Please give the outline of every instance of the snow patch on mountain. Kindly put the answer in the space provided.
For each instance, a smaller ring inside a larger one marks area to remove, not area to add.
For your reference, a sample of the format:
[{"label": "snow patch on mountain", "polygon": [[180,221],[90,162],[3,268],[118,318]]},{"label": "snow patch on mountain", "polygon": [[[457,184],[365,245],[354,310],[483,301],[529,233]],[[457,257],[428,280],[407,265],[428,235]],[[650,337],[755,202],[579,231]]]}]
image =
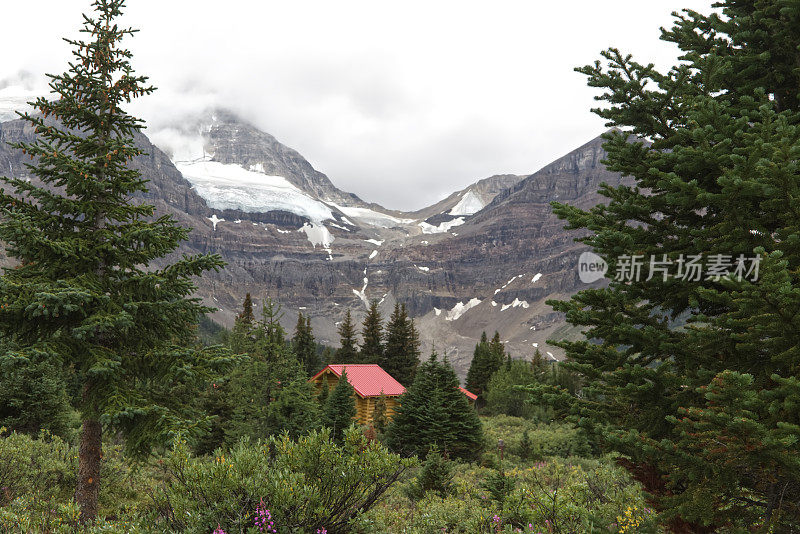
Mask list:
[{"label": "snow patch on mountain", "polygon": [[319,244],[328,254],[328,259],[332,260],[331,244],[336,239],[324,225],[319,225],[306,223],[296,231],[306,233],[307,238],[314,248]]},{"label": "snow patch on mountain", "polygon": [[378,254],[378,252],[377,250],[373,250],[369,257],[370,260],[374,259]]},{"label": "snow patch on mountain", "polygon": [[515,308],[520,306],[525,309],[529,308],[529,303],[526,301],[521,301],[517,298],[515,298],[513,302],[509,304],[505,304],[501,306],[501,311],[504,311],[510,308]]},{"label": "snow patch on mountain", "polygon": [[212,222],[214,231],[215,231],[218,223],[220,222],[224,222],[226,220],[223,218],[218,218],[216,214],[212,214],[212,215],[213,216],[206,218]]},{"label": "snow patch on mountain", "polygon": [[373,244],[376,246],[381,246],[385,240],[369,239],[364,240],[369,243]]},{"label": "snow patch on mountain", "polygon": [[448,221],[440,223],[438,226],[434,226],[426,222],[419,222],[418,224],[421,228],[424,234],[444,233],[448,231],[453,227],[458,226],[464,224],[465,220],[464,217],[458,217],[458,218]]},{"label": "snow patch on mountain", "polygon": [[536,283],[542,276],[542,273],[536,273],[538,274],[534,275],[531,281],[532,283]]},{"label": "snow patch on mountain", "polygon": [[480,197],[472,190],[470,189],[452,209],[448,213],[455,216],[467,216],[472,215],[483,209],[484,204]]},{"label": "snow patch on mountain", "polygon": [[340,205],[332,202],[326,202],[330,205],[336,208],[347,216],[358,220],[369,225],[385,228],[390,228],[398,225],[414,223],[414,219],[402,219],[367,208],[352,207]]},{"label": "snow patch on mountain", "polygon": [[[352,290],[355,295],[359,297],[366,306],[369,306],[369,302],[366,296],[365,292],[369,282],[367,277],[365,276],[363,280],[363,286],[360,291],[355,289]],[[366,273],[366,268],[365,271]]]},{"label": "snow patch on mountain", "polygon": [[482,302],[481,299],[473,298],[466,303],[458,302],[451,310],[447,312],[445,320],[450,321],[454,321],[458,319],[465,313],[472,308],[478,305]]},{"label": "snow patch on mountain", "polygon": [[177,162],[176,166],[211,208],[222,210],[227,209],[235,209],[247,212],[264,212],[274,210],[282,210],[306,217],[318,224],[327,219],[333,219],[333,215],[329,207],[307,195],[283,177],[268,175],[245,169],[238,165],[207,161]]}]

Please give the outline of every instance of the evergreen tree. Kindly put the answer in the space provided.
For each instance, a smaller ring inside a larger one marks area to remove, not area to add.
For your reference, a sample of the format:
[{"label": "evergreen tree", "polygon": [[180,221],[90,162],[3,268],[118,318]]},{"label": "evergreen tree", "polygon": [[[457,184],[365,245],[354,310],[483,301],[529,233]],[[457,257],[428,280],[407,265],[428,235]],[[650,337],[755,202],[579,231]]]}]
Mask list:
[{"label": "evergreen tree", "polygon": [[252,344],[254,331],[256,326],[253,311],[253,305],[251,297],[249,293],[247,293],[242,307],[242,311],[237,316],[234,322],[234,326],[230,336],[230,347],[233,352],[238,354],[247,352]]},{"label": "evergreen tree", "polygon": [[383,357],[383,333],[382,318],[379,310],[377,300],[372,300],[368,312],[364,319],[362,331],[362,343],[359,354],[361,363],[379,363]]},{"label": "evergreen tree", "polygon": [[344,431],[352,425],[356,416],[355,393],[347,378],[346,370],[343,370],[337,385],[330,394],[327,400],[324,410],[322,420],[323,425],[331,429],[331,435],[337,442],[341,442],[344,434]]},{"label": "evergreen tree", "polygon": [[504,353],[504,348],[499,339],[499,334],[496,332],[491,344],[487,339],[486,333],[483,332],[480,340],[476,345],[471,363],[466,378],[466,388],[480,397],[481,402],[485,401],[485,394],[490,377],[502,366]]},{"label": "evergreen tree", "polygon": [[[26,357],[13,360],[4,359],[4,364],[0,369],[0,427],[5,427],[8,431],[23,432],[35,437],[43,430],[67,439],[72,438],[74,433],[72,426],[74,414],[67,391],[67,386],[62,369],[48,358],[48,354],[33,353]],[[10,351],[11,347],[1,347],[0,352]]]},{"label": "evergreen tree", "polygon": [[359,357],[356,345],[356,336],[355,329],[350,310],[347,310],[345,317],[339,326],[338,331],[340,338],[340,347],[337,349],[335,357],[337,364],[358,363]]},{"label": "evergreen tree", "polygon": [[496,331],[492,339],[489,343],[489,348],[492,358],[492,367],[495,368],[493,372],[500,368],[506,361],[507,357],[504,345],[500,339],[499,332]]},{"label": "evergreen tree", "polygon": [[321,362],[321,365],[325,365],[336,364],[336,351],[329,346],[325,346],[322,351],[320,358]]},{"label": "evergreen tree", "polygon": [[519,391],[519,387],[532,385],[538,381],[540,377],[532,370],[529,363],[522,361],[514,361],[508,366],[504,366],[492,375],[487,385],[486,396],[486,408],[489,413],[498,414],[504,414],[517,417],[532,417],[536,412],[536,407],[527,402],[527,397],[523,392]]},{"label": "evergreen tree", "polygon": [[420,365],[413,383],[400,398],[400,403],[387,430],[387,444],[396,452],[402,454],[424,456],[433,448],[440,450],[447,456],[470,460],[479,456],[483,447],[483,435],[482,426],[477,414],[459,388],[458,380],[454,370],[447,361],[439,362],[434,351],[428,360]]},{"label": "evergreen tree", "polygon": [[410,498],[415,501],[420,501],[428,492],[432,492],[445,499],[452,492],[453,466],[453,462],[445,459],[439,451],[434,448],[429,451],[421,467],[419,474],[414,481],[408,488],[407,493]]},{"label": "evergreen tree", "polygon": [[199,316],[209,311],[190,295],[195,290],[191,278],[224,265],[219,256],[186,256],[171,265],[156,267],[153,262],[174,251],[189,233],[168,216],[156,216],[154,206],[131,200],[146,193],[146,181],[130,162],[143,153],[134,140],[144,125],[122,109],[135,97],[153,92],[145,77],[134,75],[129,63],[131,54],[119,43],[134,30],[119,27],[114,21],[122,12],[124,0],[96,0],[93,17],[85,16],[83,31],[90,41],[67,39],[75,55],[68,72],[49,77],[55,99],[38,98],[33,104],[38,113],[20,115],[38,136],[34,142],[13,145],[33,159],[27,170],[43,183],[44,187],[23,177],[2,179],[14,193],[0,192],[0,236],[9,255],[19,262],[16,268],[6,269],[0,283],[0,334],[14,340],[21,348],[5,353],[4,358],[28,358],[39,352],[68,369],[73,369],[83,386],[76,405],[82,421],[75,499],[81,508],[81,522],[93,521],[98,511],[103,424],[125,437],[128,450],[143,456],[153,444],[168,439],[179,428],[196,427],[196,413],[187,414],[169,389],[188,381],[202,383],[208,379],[209,354],[191,349],[175,349],[172,343],[190,338]]},{"label": "evergreen tree", "polygon": [[269,405],[266,412],[266,422],[271,434],[278,434],[286,431],[292,439],[297,439],[311,430],[318,428],[320,421],[320,407],[314,398],[313,385],[309,383],[304,369],[298,365],[295,375],[280,384],[276,398]]},{"label": "evergreen tree", "polygon": [[404,386],[410,385],[413,381],[419,361],[419,339],[413,322],[408,316],[405,306],[398,303],[395,307],[386,329],[386,342],[383,357],[380,364],[383,369]]},{"label": "evergreen tree", "polygon": [[255,316],[254,316],[252,299],[250,294],[248,291],[243,302],[243,308],[241,313],[237,316],[236,320],[237,322],[247,326],[252,326],[255,322]]},{"label": "evergreen tree", "polygon": [[[795,2],[719,1],[723,16],[685,11],[661,37],[682,49],[681,64],[665,74],[614,49],[603,52],[604,61],[580,69],[609,105],[594,111],[616,128],[606,135],[607,169],[633,177],[635,186],[602,187],[601,193],[610,200],[587,211],[556,203],[554,211],[574,228],[589,228],[593,233],[581,239],[608,263],[609,287],[581,291],[568,302],[551,303],[593,341],[562,342],[573,369],[586,383],[580,397],[568,396],[575,419],[604,446],[625,456],[628,468],[643,482],[674,531],[745,530],[756,526],[762,531],[792,531],[800,527],[800,393],[797,371],[800,365],[800,250],[798,147],[800,143],[800,72],[796,63],[800,41],[800,7]],[[670,271],[635,280],[626,269],[636,255],[649,263],[651,256]],[[700,255],[705,268],[700,275],[687,276],[686,261]],[[752,271],[756,255],[760,261],[757,278]]]},{"label": "evergreen tree", "polygon": [[230,405],[231,416],[224,429],[227,444],[233,444],[245,436],[255,439],[261,439],[279,432],[283,429],[280,425],[276,426],[270,406],[279,396],[285,385],[295,380],[298,372],[305,372],[286,340],[286,333],[279,321],[281,315],[280,306],[267,298],[262,307],[260,317],[244,341],[237,342],[245,351],[247,359],[238,364],[230,374],[227,386],[226,397]]},{"label": "evergreen tree", "polygon": [[310,317],[305,316],[301,313],[298,313],[298,320],[295,329],[295,333],[292,342],[295,354],[305,369],[307,376],[312,376],[319,371],[320,365],[317,349],[311,326]]},{"label": "evergreen tree", "polygon": [[330,393],[330,389],[328,380],[327,375],[324,375],[322,379],[322,383],[320,391],[317,398],[318,404],[323,408],[327,405],[327,401]]},{"label": "evergreen tree", "polygon": [[385,396],[382,391],[375,405],[373,416],[373,423],[375,428],[379,433],[383,433],[385,430],[388,422],[387,405]]}]

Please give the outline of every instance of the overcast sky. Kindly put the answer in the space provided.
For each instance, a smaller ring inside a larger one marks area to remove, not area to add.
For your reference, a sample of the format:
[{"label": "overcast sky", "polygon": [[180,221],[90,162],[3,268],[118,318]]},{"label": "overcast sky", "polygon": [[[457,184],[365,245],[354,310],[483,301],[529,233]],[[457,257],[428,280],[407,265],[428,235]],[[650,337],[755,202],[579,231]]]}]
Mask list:
[{"label": "overcast sky", "polygon": [[[393,209],[417,209],[483,177],[501,173],[528,174],[603,132],[603,121],[590,113],[595,93],[572,68],[592,62],[610,45],[632,53],[639,61],[671,66],[677,49],[659,40],[659,27],[671,25],[670,12],[687,7],[707,13],[712,0],[584,0],[541,2],[531,0],[483,2],[428,0],[423,2],[262,0],[130,0],[124,22],[142,30],[126,43],[135,54],[133,65],[138,73],[148,75],[160,91],[141,100],[134,110],[156,127],[215,104],[232,109],[302,154],[340,188]],[[59,37],[75,34],[90,0],[2,0],[0,80],[12,80],[22,73],[64,72],[69,48]]]}]

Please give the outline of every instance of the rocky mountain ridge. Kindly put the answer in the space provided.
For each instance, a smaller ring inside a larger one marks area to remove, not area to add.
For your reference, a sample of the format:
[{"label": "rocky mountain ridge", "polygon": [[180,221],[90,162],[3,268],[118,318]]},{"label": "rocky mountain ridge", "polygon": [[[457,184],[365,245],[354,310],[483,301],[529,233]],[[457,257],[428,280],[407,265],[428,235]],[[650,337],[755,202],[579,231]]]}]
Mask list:
[{"label": "rocky mountain ridge", "polygon": [[[529,176],[497,175],[477,182],[425,209],[407,213],[388,210],[342,191],[297,152],[226,111],[215,110],[201,118],[138,137],[137,141],[148,153],[134,163],[151,182],[145,199],[193,230],[179,253],[213,252],[221,254],[229,264],[224,271],[198,279],[199,296],[218,309],[213,318],[230,326],[247,291],[258,300],[269,297],[283,305],[285,327],[292,329],[298,310],[310,315],[318,341],[336,344],[336,327],[346,309],[353,309],[358,320],[370,300],[377,298],[386,317],[396,301],[405,303],[418,324],[425,351],[435,343],[439,353],[445,352],[461,374],[465,372],[480,331],[498,331],[514,357],[529,357],[536,348],[555,359],[561,352],[545,343],[549,337],[578,336],[544,301],[549,298],[565,298],[582,287],[574,264],[584,247],[574,242],[575,233],[563,231],[563,223],[553,216],[548,202],[556,199],[587,207],[603,200],[596,191],[601,181],[618,184],[624,180],[602,167],[602,139],[595,139]],[[0,143],[33,138],[33,132],[21,121],[0,122]],[[21,157],[3,143],[0,147],[0,174],[24,174]]]}]

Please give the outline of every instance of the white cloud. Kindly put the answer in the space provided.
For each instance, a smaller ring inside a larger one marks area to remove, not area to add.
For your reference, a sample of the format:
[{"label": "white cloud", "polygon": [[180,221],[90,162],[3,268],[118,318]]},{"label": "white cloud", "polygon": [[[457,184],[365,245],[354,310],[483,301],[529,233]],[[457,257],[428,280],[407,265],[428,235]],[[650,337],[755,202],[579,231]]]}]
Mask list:
[{"label": "white cloud", "polygon": [[[677,51],[659,40],[659,27],[671,25],[670,12],[685,7],[708,11],[711,0],[632,0],[553,2],[500,1],[490,4],[475,1],[405,2],[401,4],[360,0],[287,2],[231,0],[223,4],[209,0],[131,1],[124,22],[143,30],[128,42],[135,55],[133,65],[139,73],[150,76],[159,91],[136,105],[135,110],[155,124],[216,103],[232,107],[299,152],[340,187],[392,208],[410,209],[423,206],[482,177],[498,173],[530,173],[602,132],[604,122],[590,113],[595,93],[572,68],[595,61],[600,50],[612,45],[633,53],[643,63],[670,64]],[[70,48],[59,37],[76,35],[81,12],[89,9],[90,0],[42,0],[26,2],[5,2],[0,46],[5,52],[0,69],[0,81],[23,70],[35,73],[64,71]]]}]

